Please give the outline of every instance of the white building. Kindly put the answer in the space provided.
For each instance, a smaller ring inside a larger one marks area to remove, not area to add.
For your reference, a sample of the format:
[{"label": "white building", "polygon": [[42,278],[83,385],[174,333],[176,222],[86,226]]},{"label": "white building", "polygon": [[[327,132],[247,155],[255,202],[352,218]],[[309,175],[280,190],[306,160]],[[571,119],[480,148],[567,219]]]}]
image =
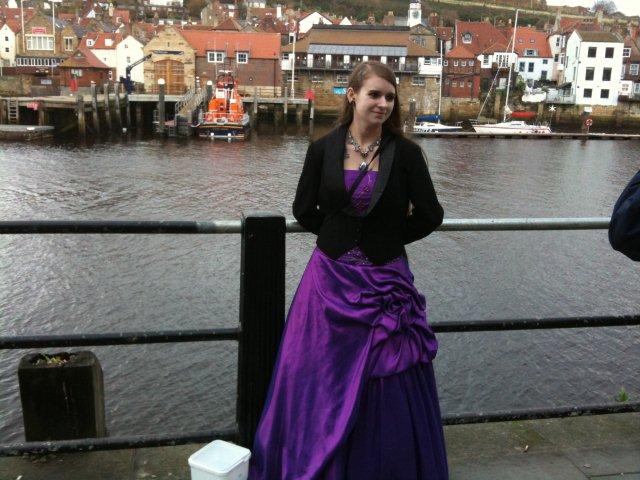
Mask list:
[{"label": "white building", "polygon": [[[117,59],[116,73],[118,78],[122,77],[126,77],[126,70],[127,66],[143,58],[143,44],[137,40],[130,34],[116,45],[116,61]],[[141,63],[132,69],[130,73],[132,81],[142,83],[144,83],[143,64]]]},{"label": "white building", "polygon": [[[5,66],[15,66],[16,44],[16,33],[9,25],[9,23],[5,23],[0,30],[0,65]],[[17,32],[18,28],[14,27]]]},{"label": "white building", "polygon": [[332,21],[327,17],[316,11],[312,13],[299,20],[298,25],[298,34],[304,34],[308,32],[314,25],[321,24],[332,25]]},{"label": "white building", "polygon": [[515,36],[515,45],[514,49],[518,56],[516,67],[519,76],[523,78],[528,84],[532,84],[533,82],[550,80],[553,69],[553,57],[549,42],[546,33],[534,29],[530,27],[521,27],[516,29]]},{"label": "white building", "polygon": [[[122,41],[122,35],[118,33],[92,32],[87,32],[87,33],[81,42],[81,46],[88,48],[99,60],[112,69],[117,69],[116,45]],[[117,80],[117,78],[113,78],[112,80]]]},{"label": "white building", "polygon": [[145,3],[151,6],[160,7],[182,7],[183,5],[183,0],[146,0],[146,2]]},{"label": "white building", "polygon": [[615,106],[618,102],[622,70],[624,42],[617,34],[609,32],[591,31],[581,31],[577,30],[572,33],[567,42],[565,72],[565,82],[571,83],[571,95],[577,105],[596,105]]},{"label": "white building", "polygon": [[563,80],[564,76],[565,53],[566,43],[568,35],[560,33],[555,33],[549,36],[549,44],[553,60],[550,79],[554,81],[559,82]]},{"label": "white building", "polygon": [[407,26],[412,27],[421,23],[422,21],[421,14],[422,16],[422,6],[420,0],[412,0],[410,3],[408,13],[407,22]]}]

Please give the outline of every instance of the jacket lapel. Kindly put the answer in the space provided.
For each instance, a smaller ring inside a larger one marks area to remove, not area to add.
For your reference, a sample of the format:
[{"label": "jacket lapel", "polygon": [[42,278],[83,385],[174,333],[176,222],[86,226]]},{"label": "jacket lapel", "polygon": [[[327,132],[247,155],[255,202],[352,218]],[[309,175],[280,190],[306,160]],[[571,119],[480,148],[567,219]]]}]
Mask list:
[{"label": "jacket lapel", "polygon": [[341,197],[345,197],[347,192],[344,182],[344,174],[343,170],[345,150],[345,146],[347,131],[347,126],[341,125],[333,130],[327,139],[324,155],[325,172],[327,183],[341,192]]},{"label": "jacket lapel", "polygon": [[395,154],[396,142],[395,137],[390,136],[380,155],[378,174],[376,180],[370,203],[365,215],[369,214],[375,206],[385,189],[389,178],[393,163]]}]

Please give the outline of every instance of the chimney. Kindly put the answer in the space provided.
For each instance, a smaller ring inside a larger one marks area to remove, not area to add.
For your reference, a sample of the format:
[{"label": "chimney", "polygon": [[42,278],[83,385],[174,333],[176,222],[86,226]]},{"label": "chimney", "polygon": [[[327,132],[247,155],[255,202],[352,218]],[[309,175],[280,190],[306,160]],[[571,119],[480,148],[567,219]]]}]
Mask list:
[{"label": "chimney", "polygon": [[114,7],[113,3],[109,3],[108,12],[109,17],[113,17],[114,13]]},{"label": "chimney", "polygon": [[276,6],[276,17],[278,20],[282,19],[282,5],[278,4]]}]

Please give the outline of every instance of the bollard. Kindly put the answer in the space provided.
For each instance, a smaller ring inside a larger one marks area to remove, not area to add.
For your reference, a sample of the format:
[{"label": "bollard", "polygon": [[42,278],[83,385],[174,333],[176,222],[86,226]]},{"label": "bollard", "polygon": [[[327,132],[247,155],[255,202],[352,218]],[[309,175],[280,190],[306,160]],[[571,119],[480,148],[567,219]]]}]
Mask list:
[{"label": "bollard", "polygon": [[251,128],[255,128],[257,126],[258,112],[258,100],[257,87],[254,86],[253,95],[253,105],[252,114],[251,118],[252,122]]},{"label": "bollard", "polygon": [[301,127],[303,122],[303,106],[302,104],[298,104],[297,106],[296,104],[296,125],[297,127]]},{"label": "bollard", "polygon": [[139,133],[143,132],[144,126],[143,106],[142,102],[138,102],[135,107],[136,119],[136,128]]},{"label": "bollard", "polygon": [[239,443],[244,446],[251,447],[266,397],[284,326],[285,298],[284,284],[285,280],[285,242],[286,226],[284,217],[273,214],[254,214],[243,216],[242,223],[241,249],[240,318],[241,331],[238,352],[238,389],[236,415],[239,432]]},{"label": "bollard", "polygon": [[41,126],[47,125],[47,116],[46,111],[43,104],[40,104],[38,110],[38,125]]},{"label": "bollard", "polygon": [[100,129],[99,114],[97,96],[97,87],[94,81],[91,81],[91,90],[92,112],[93,126],[96,134],[100,134]]},{"label": "bollard", "polygon": [[107,435],[105,420],[103,376],[99,361],[91,351],[69,353],[60,353],[51,355],[29,354],[21,359],[18,369],[18,375],[26,441],[43,441],[103,437]]},{"label": "bollard", "polygon": [[287,124],[288,116],[288,95],[287,88],[285,88],[284,91],[284,103],[283,110],[284,122],[285,126]]},{"label": "bollard", "polygon": [[84,100],[82,94],[78,94],[76,98],[76,109],[78,125],[78,133],[83,139],[86,135],[85,110]]},{"label": "bollard", "polygon": [[105,114],[107,130],[111,131],[112,124],[111,119],[111,113],[109,95],[109,83],[105,83],[103,86],[104,98]]}]

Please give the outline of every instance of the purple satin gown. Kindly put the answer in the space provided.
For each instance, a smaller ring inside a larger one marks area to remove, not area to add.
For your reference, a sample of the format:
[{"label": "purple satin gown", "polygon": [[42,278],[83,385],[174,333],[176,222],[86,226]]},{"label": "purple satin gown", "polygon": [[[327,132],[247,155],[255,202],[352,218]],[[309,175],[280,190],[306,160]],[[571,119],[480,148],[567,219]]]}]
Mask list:
[{"label": "purple satin gown", "polygon": [[[352,480],[439,480],[448,478],[446,454],[432,361],[437,351],[437,340],[427,323],[425,297],[416,290],[406,257],[400,257],[382,266],[374,266],[357,247],[334,261],[316,248],[312,254],[290,308],[264,411],[257,431],[251,459],[249,480],[347,479]],[[377,172],[368,172],[352,196],[352,203],[362,215],[369,204]],[[348,190],[359,172],[345,170],[345,183]]]}]

